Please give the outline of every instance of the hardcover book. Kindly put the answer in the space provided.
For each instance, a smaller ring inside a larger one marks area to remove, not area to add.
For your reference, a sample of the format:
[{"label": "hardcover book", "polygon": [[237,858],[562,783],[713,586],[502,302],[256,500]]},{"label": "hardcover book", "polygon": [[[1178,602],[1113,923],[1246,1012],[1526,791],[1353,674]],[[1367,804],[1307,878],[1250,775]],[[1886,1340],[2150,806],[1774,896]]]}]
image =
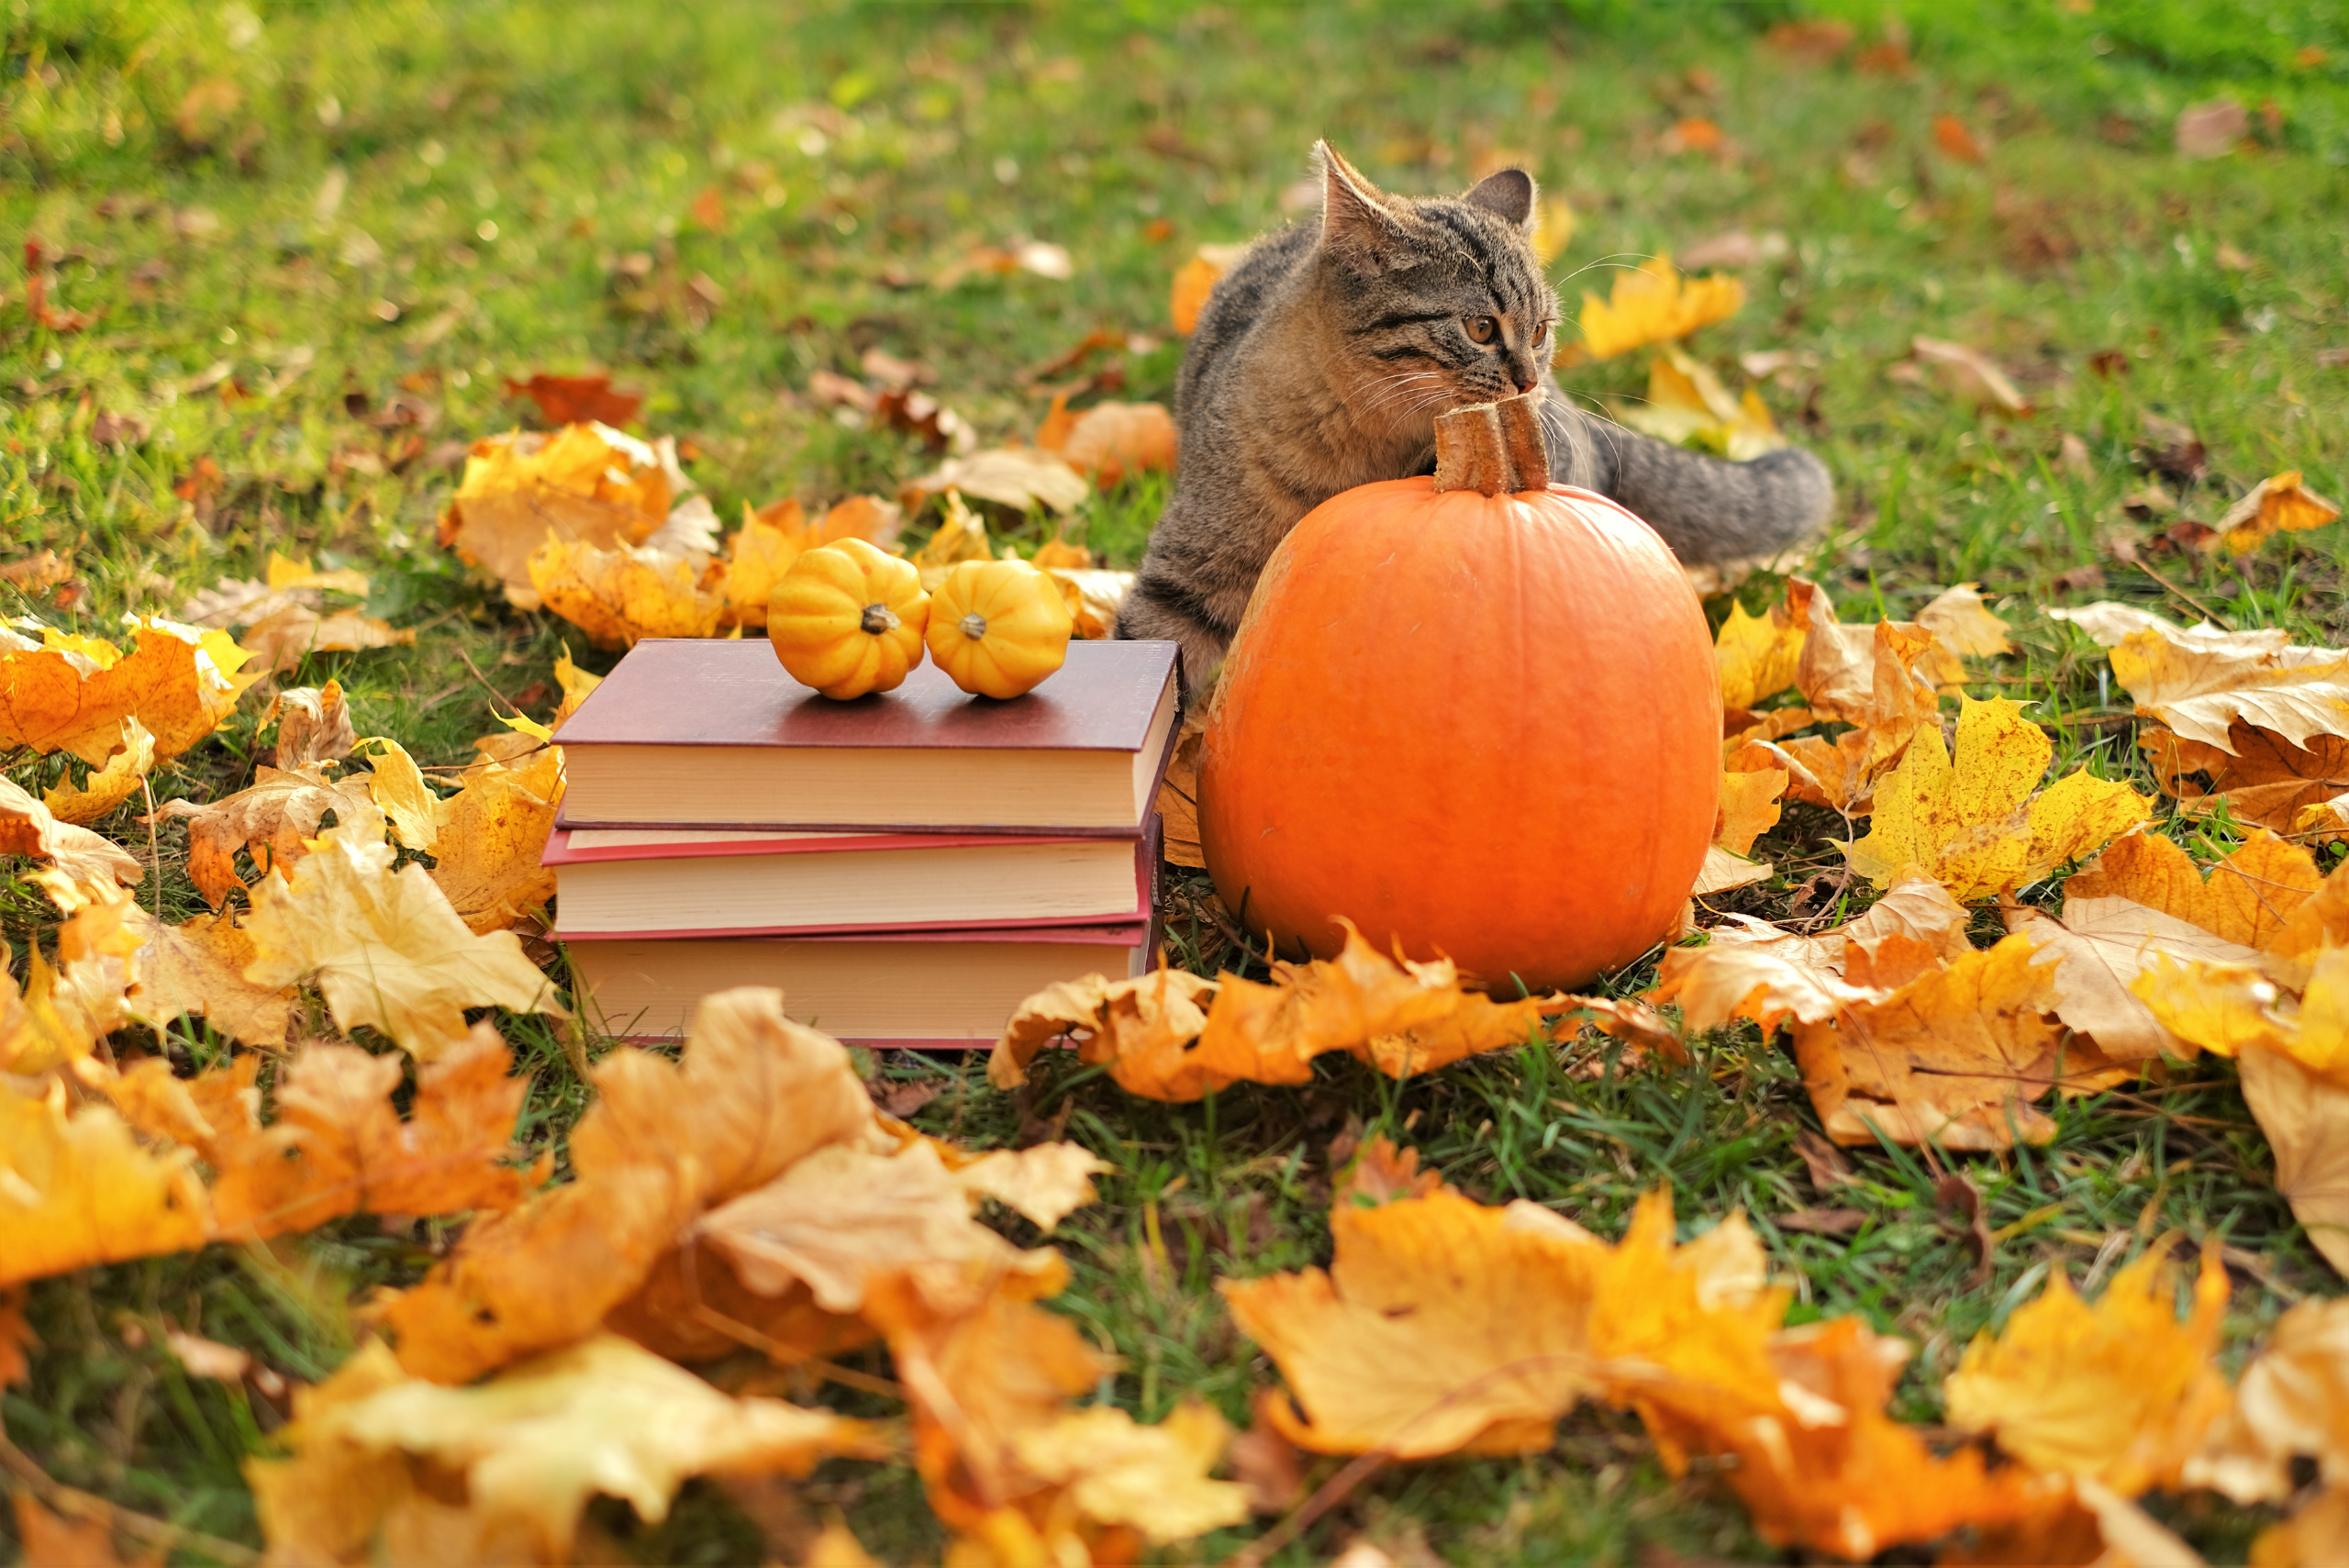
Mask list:
[{"label": "hardcover book", "polygon": [[1147,920],[1158,847],[1155,840],[952,834],[848,835],[728,830],[558,830],[540,858],[557,872],[558,937],[567,940],[1082,925]]},{"label": "hardcover book", "polygon": [[572,829],[727,828],[765,831],[948,830],[975,834],[1138,837],[1152,807],[1175,716],[1175,644],[1160,640],[1072,642],[1063,667],[1030,694],[1006,702],[965,695],[931,662],[918,666],[896,690],[841,703],[822,697],[785,673],[765,639],[649,639],[635,646],[562,729],[567,788],[557,826]]}]

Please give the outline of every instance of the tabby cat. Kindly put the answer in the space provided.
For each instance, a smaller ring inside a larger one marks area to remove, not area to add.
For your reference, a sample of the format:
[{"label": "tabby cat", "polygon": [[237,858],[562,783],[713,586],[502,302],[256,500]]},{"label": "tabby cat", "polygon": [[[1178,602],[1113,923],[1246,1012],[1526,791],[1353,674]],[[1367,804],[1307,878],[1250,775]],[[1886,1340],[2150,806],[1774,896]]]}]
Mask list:
[{"label": "tabby cat", "polygon": [[1412,199],[1382,194],[1324,142],[1315,148],[1325,190],[1321,221],[1263,238],[1215,287],[1188,345],[1174,396],[1180,444],[1176,488],[1118,618],[1119,637],[1179,640],[1187,680],[1202,681],[1221,659],[1256,581],[1278,542],[1307,512],[1334,494],[1366,483],[1433,473],[1433,418],[1445,409],[1547,387],[1542,411],[1553,479],[1609,495],[1647,520],[1687,564],[1770,556],[1818,528],[1832,502],[1828,473],[1811,453],[1787,449],[1736,464],[1654,440],[1580,411],[1558,393],[1549,369],[1560,308],[1530,241],[1537,203],[1533,179],[1515,168],[1491,175],[1457,198]]}]

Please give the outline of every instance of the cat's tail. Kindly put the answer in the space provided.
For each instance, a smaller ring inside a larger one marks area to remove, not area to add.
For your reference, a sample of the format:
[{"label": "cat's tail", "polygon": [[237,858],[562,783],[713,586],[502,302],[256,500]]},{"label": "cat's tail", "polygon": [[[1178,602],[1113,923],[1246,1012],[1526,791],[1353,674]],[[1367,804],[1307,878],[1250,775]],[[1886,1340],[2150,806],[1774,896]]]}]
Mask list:
[{"label": "cat's tail", "polygon": [[[1820,529],[1832,509],[1833,487],[1826,467],[1815,455],[1798,449],[1782,449],[1743,462],[1731,462],[1664,442],[1571,407],[1553,394],[1544,409],[1553,440],[1553,476],[1609,495],[1649,523],[1686,565],[1766,560],[1784,553]],[[1560,435],[1581,451],[1567,453],[1555,450]],[[1568,469],[1588,477],[1569,477]]]}]

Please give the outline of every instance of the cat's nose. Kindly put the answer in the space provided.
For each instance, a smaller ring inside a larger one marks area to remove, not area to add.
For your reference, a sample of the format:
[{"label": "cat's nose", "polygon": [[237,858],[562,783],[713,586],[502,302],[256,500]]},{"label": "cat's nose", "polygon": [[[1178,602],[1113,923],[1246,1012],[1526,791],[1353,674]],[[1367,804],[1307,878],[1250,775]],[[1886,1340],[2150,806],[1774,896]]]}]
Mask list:
[{"label": "cat's nose", "polygon": [[1538,384],[1539,379],[1524,373],[1517,373],[1512,378],[1520,395],[1530,393]]}]

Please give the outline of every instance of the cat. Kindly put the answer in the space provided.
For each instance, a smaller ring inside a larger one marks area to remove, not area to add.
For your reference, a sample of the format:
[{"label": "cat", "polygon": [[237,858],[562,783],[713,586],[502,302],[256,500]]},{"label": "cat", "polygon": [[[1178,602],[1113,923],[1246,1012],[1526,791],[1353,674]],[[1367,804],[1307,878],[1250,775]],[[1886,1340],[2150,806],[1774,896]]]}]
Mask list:
[{"label": "cat", "polygon": [[1520,169],[1501,170],[1457,197],[1414,199],[1382,194],[1324,141],[1314,147],[1325,195],[1321,220],[1262,238],[1216,285],[1198,319],[1179,373],[1174,413],[1179,438],[1176,485],[1117,618],[1118,637],[1177,640],[1188,687],[1199,686],[1221,660],[1260,573],[1287,530],[1320,502],[1354,485],[1433,473],[1433,418],[1445,410],[1545,387],[1542,414],[1553,479],[1609,495],[1646,520],[1687,565],[1773,556],[1818,529],[1832,505],[1828,471],[1811,453],[1786,448],[1744,462],[1727,462],[1658,441],[1578,410],[1559,393],[1549,371],[1560,307],[1530,240],[1537,209],[1535,181]]}]

